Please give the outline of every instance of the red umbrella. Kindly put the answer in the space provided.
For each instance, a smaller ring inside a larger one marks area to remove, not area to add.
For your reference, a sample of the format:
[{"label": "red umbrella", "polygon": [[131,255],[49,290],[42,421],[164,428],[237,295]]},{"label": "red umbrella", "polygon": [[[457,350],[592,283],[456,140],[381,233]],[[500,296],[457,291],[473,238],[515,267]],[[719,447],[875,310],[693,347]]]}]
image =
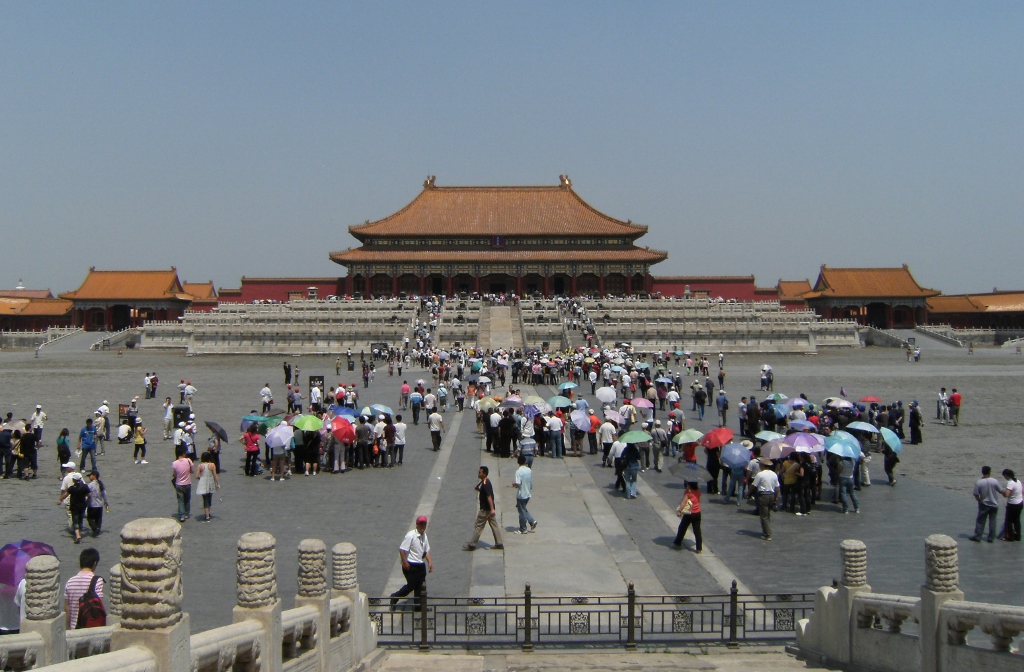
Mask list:
[{"label": "red umbrella", "polygon": [[718,448],[730,442],[734,435],[733,430],[725,427],[720,427],[710,431],[701,439],[700,444],[707,448]]},{"label": "red umbrella", "polygon": [[333,436],[340,442],[351,442],[355,440],[355,432],[351,423],[345,418],[339,416],[332,419],[330,426],[330,430]]},{"label": "red umbrella", "polygon": [[872,395],[868,395],[860,399],[860,402],[867,403],[882,403],[882,399],[881,399],[876,396]]}]

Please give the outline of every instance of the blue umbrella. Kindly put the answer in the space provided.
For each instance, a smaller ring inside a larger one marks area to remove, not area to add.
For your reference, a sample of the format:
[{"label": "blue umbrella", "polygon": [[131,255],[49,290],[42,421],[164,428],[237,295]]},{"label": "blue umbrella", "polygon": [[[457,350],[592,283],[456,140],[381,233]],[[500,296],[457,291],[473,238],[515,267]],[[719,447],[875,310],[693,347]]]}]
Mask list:
[{"label": "blue umbrella", "polygon": [[358,416],[354,409],[344,406],[332,405],[329,409],[337,416],[346,416],[354,418]]},{"label": "blue umbrella", "polygon": [[743,467],[747,465],[752,457],[750,451],[743,446],[737,443],[729,443],[722,447],[720,458],[721,463],[731,469]]},{"label": "blue umbrella", "polygon": [[902,449],[902,442],[895,432],[887,428],[881,428],[881,433],[883,441],[897,454],[901,453]]},{"label": "blue umbrella", "polygon": [[879,429],[869,423],[860,421],[850,422],[845,428],[849,430],[862,431],[872,433],[879,433]]},{"label": "blue umbrella", "polygon": [[775,415],[776,419],[786,418],[790,410],[783,404],[773,404],[772,409]]},{"label": "blue umbrella", "polygon": [[683,462],[669,467],[669,472],[675,476],[689,482],[708,481],[713,480],[709,471],[696,463],[688,462]]},{"label": "blue umbrella", "polygon": [[625,371],[626,370],[622,367],[617,365],[616,366],[612,366],[610,370],[613,372],[620,373]]},{"label": "blue umbrella", "polygon": [[564,382],[558,386],[558,390],[569,390],[577,388],[579,386],[575,383],[571,382]]},{"label": "blue umbrella", "polygon": [[811,430],[815,430],[818,428],[813,423],[808,421],[802,420],[796,420],[789,422],[789,426],[796,429],[803,430],[809,429]]},{"label": "blue umbrella", "polygon": [[389,407],[385,405],[379,404],[374,404],[369,407],[377,413],[386,415],[390,416],[394,416],[393,410]]},{"label": "blue umbrella", "polygon": [[830,437],[826,440],[827,452],[838,455],[841,457],[858,460],[861,455],[861,449],[841,438]]},{"label": "blue umbrella", "polygon": [[860,449],[861,447],[861,442],[853,435],[847,432],[840,430],[836,430],[831,436],[849,443]]}]

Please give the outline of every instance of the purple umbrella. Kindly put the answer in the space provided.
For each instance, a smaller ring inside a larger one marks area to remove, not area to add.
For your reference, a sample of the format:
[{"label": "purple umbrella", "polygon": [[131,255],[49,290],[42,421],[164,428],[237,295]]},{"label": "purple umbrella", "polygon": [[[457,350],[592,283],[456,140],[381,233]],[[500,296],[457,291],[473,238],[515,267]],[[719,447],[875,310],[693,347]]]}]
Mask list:
[{"label": "purple umbrella", "polygon": [[796,429],[803,430],[807,429],[816,430],[817,428],[814,423],[804,420],[794,420],[789,422],[789,426]]},{"label": "purple umbrella", "polygon": [[31,558],[41,555],[52,555],[56,557],[54,549],[49,545],[42,542],[23,540],[19,542],[8,544],[0,549],[0,583],[16,587],[24,577],[25,567]]},{"label": "purple umbrella", "polygon": [[588,414],[585,411],[579,410],[571,412],[570,417],[574,425],[581,431],[585,432],[589,430],[591,426],[591,422]]}]

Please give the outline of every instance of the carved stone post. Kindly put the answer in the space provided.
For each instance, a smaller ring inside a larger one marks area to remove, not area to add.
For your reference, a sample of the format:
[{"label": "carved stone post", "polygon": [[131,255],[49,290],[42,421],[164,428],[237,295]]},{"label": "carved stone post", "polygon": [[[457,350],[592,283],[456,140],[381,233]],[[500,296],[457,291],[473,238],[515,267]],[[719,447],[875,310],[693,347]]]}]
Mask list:
[{"label": "carved stone post", "polygon": [[926,567],[925,584],[921,587],[920,620],[921,672],[938,672],[942,669],[940,649],[946,645],[946,633],[940,630],[940,608],[944,602],[952,600],[964,600],[964,593],[959,590],[958,558],[957,541],[946,535],[935,534],[926,538],[925,543]]},{"label": "carved stone post", "polygon": [[123,607],[122,602],[122,587],[121,564],[116,564],[111,568],[109,581],[106,586],[107,608],[107,625],[115,625],[120,622]]},{"label": "carved stone post", "polygon": [[317,653],[320,661],[318,669],[328,670],[330,643],[330,597],[326,575],[327,548],[324,542],[318,539],[305,539],[299,543],[298,593],[295,600],[295,607],[310,606],[320,612],[320,618],[315,635]]},{"label": "carved stone post", "polygon": [[852,659],[852,633],[856,624],[853,618],[853,602],[855,594],[872,591],[866,582],[867,570],[867,550],[865,544],[858,540],[845,540],[839,545],[843,568],[842,579],[837,587],[822,587],[815,593],[815,609],[810,619],[802,619],[798,625],[797,642],[801,649],[826,657],[834,662],[849,663]]},{"label": "carved stone post", "polygon": [[156,659],[158,672],[188,672],[191,667],[189,616],[180,610],[183,592],[181,574],[181,528],[179,522],[166,518],[145,518],[130,522],[123,527],[121,533],[121,591],[122,607],[120,623],[114,627],[111,637],[111,652],[141,645],[150,650]]},{"label": "carved stone post", "polygon": [[352,660],[357,662],[376,648],[376,635],[369,618],[369,604],[365,594],[360,593],[357,574],[357,549],[352,543],[343,542],[335,545],[332,549],[332,595],[348,597],[351,602],[350,621],[350,638],[353,648]]},{"label": "carved stone post", "polygon": [[63,610],[59,560],[50,554],[32,558],[27,564],[25,573],[26,585],[25,599],[26,619],[20,622],[20,633],[38,633],[43,639],[44,643],[36,664],[41,667],[67,661],[67,654],[65,614]]},{"label": "carved stone post", "polygon": [[278,597],[276,577],[276,540],[271,534],[263,532],[252,532],[242,535],[238,542],[236,572],[238,605],[233,608],[232,617],[235,624],[249,619],[257,621],[263,626],[265,635],[259,649],[260,669],[266,672],[279,672],[283,666],[282,649],[281,601]]}]

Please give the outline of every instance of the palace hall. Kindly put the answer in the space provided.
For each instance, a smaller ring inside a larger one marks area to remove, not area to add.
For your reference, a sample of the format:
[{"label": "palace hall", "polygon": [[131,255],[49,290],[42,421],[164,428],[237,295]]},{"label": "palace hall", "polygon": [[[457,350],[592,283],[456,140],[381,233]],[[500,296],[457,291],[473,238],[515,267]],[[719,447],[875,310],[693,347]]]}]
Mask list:
[{"label": "palace hall", "polygon": [[648,227],[613,218],[588,205],[573,189],[569,176],[561,176],[558,186],[437,186],[433,175],[424,182],[423,189],[406,207],[380,220],[348,227],[361,246],[330,254],[331,260],[346,267],[344,294],[370,296],[514,292],[520,295],[625,295],[652,291],[651,266],[667,258],[667,253],[635,245]]}]

